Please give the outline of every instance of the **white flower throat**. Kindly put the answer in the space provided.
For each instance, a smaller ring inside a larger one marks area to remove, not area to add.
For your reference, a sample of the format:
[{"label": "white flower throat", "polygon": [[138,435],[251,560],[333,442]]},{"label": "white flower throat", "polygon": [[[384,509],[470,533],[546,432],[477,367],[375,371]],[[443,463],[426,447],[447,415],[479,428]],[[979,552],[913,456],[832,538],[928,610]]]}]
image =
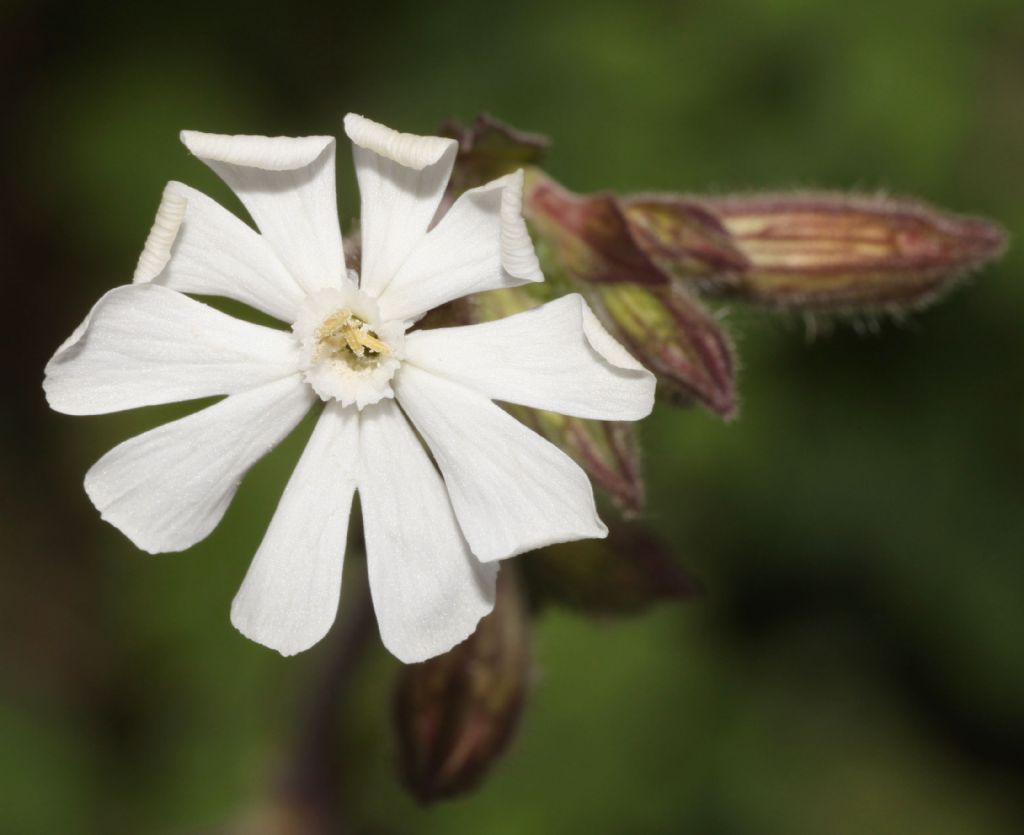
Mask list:
[{"label": "white flower throat", "polygon": [[356,405],[359,409],[393,396],[391,381],[404,355],[405,321],[382,321],[376,301],[358,289],[353,280],[348,280],[339,288],[322,289],[307,297],[292,329],[301,345],[303,374],[306,380],[324,401],[337,400],[343,405]]}]

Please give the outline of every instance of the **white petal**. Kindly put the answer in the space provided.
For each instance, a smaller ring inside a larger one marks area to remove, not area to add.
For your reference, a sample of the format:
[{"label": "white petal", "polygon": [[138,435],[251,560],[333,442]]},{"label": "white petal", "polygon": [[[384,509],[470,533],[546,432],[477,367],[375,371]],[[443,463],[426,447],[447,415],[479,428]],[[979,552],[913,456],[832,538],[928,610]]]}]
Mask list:
[{"label": "white petal", "polygon": [[406,339],[406,361],[428,371],[461,383],[491,398],[575,416],[603,420],[638,420],[651,412],[656,379],[612,339],[593,316],[582,297],[572,293],[548,304],[496,321],[467,326],[411,332]]},{"label": "white petal", "polygon": [[151,231],[146,243],[133,279],[135,283],[155,282],[183,292],[228,297],[245,303],[290,324],[306,293],[284,266],[268,242],[241,220],[204,194],[183,184],[171,181],[166,187]]},{"label": "white petal", "polygon": [[360,222],[362,241],[361,289],[376,297],[387,286],[409,254],[426,233],[448,182],[457,150],[457,143],[452,139],[400,133],[356,114],[345,116],[345,130],[352,142],[361,200]]},{"label": "white petal", "polygon": [[458,521],[473,553],[483,561],[498,560],[554,543],[586,538],[603,538],[608,533],[596,512],[591,485],[583,471],[564,452],[534,433],[482,395],[411,365],[404,365],[393,383],[399,402],[432,451],[445,480]]},{"label": "white petal", "polygon": [[282,496],[263,541],[232,604],[231,621],[246,636],[287,656],[306,650],[326,635],[336,617],[340,593],[343,558],[353,493],[355,489],[358,448],[358,411],[330,404],[325,409]]},{"label": "white petal", "polygon": [[481,565],[470,552],[456,522],[444,483],[403,415],[393,401],[384,401],[361,412],[359,489],[364,523],[370,587],[383,643],[398,659],[410,664],[441,654],[468,637],[474,630],[478,621],[493,608],[497,566]]},{"label": "white petal", "polygon": [[220,521],[246,471],[282,440],[303,417],[316,397],[298,374],[228,398],[182,419],[158,427],[116,446],[91,468],[85,478],[85,490],[105,520],[114,525],[143,550],[154,553],[184,550],[207,536]]},{"label": "white petal", "polygon": [[166,287],[145,284],[120,287],[105,293],[69,340],[59,349],[47,365],[44,389],[52,409],[69,414],[96,414],[247,390],[297,372],[299,365],[298,345],[291,334],[238,320]]},{"label": "white petal", "polygon": [[294,277],[308,293],[324,287],[336,286],[344,275],[344,260],[338,216],[335,180],[335,142],[333,137],[312,136],[299,138],[252,136],[229,136],[183,131],[181,137],[186,147],[214,170],[240,198],[264,236]]},{"label": "white petal", "polygon": [[426,235],[407,258],[380,297],[382,316],[391,319],[410,319],[450,300],[474,293],[543,280],[543,275],[522,215],[522,195],[523,175],[521,170],[461,194],[437,226]]}]

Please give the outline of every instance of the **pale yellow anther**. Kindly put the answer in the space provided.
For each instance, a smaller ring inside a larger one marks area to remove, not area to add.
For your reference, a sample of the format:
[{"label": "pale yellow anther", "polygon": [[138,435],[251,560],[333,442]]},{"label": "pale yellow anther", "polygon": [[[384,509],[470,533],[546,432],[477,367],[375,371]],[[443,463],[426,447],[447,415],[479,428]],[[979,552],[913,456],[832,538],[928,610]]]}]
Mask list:
[{"label": "pale yellow anther", "polygon": [[327,318],[316,332],[318,342],[336,355],[342,354],[346,349],[361,360],[365,357],[367,350],[377,355],[385,355],[391,352],[389,346],[377,338],[364,321],[347,309],[340,309]]},{"label": "pale yellow anther", "polygon": [[357,337],[358,331],[354,330],[351,326],[346,324],[341,330],[341,334],[350,351],[360,358],[364,355],[365,349]]},{"label": "pale yellow anther", "polygon": [[390,353],[390,349],[388,345],[377,338],[373,334],[365,324],[359,334],[359,339],[362,345],[370,350],[380,354],[386,354]]}]

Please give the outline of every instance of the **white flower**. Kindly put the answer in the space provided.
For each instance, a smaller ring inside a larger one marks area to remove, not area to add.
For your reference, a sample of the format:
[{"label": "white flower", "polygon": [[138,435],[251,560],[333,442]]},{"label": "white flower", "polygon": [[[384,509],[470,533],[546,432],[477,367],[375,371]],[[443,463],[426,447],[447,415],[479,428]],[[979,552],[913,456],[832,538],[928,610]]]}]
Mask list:
[{"label": "white flower", "polygon": [[[132,283],[105,294],[47,365],[44,387],[51,407],[68,414],[93,414],[225,394],[212,406],[130,439],[107,453],[86,475],[84,488],[102,516],[148,553],[180,551],[205,538],[217,526],[246,471],[293,429],[319,398],[325,405],[231,609],[232,623],[245,635],[288,656],[308,648],[325,636],[336,616],[348,519],[354,491],[360,491],[370,588],[383,642],[398,659],[412,663],[440,654],[467,637],[493,606],[497,561],[547,544],[606,535],[586,475],[566,454],[519,423],[491,401],[500,400],[587,418],[634,421],[650,413],[654,379],[604,331],[576,294],[501,321],[435,330],[412,330],[424,312],[463,295],[544,280],[521,214],[522,171],[466,192],[428,233],[456,157],[454,140],[402,134],[350,113],[344,127],[352,142],[361,198],[362,274],[346,273],[335,196],[335,141],[331,137],[275,138],[182,132],[183,143],[231,186],[255,222],[259,233],[201,193],[177,182],[168,184]],[[246,303],[292,326],[290,331],[241,322],[184,294],[223,296]]]}]

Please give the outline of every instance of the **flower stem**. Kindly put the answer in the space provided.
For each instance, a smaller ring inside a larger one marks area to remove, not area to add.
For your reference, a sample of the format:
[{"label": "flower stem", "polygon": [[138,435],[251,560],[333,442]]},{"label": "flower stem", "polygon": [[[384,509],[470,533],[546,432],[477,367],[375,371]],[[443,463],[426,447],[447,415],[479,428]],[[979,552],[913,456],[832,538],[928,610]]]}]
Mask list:
[{"label": "flower stem", "polygon": [[315,677],[301,707],[299,720],[278,788],[279,796],[302,823],[298,830],[305,835],[327,835],[346,831],[342,816],[341,790],[342,778],[337,746],[339,718],[343,715],[346,689],[361,658],[368,639],[373,632],[374,619],[364,569],[362,577],[354,576],[358,561],[349,559],[345,584],[355,593],[344,601],[333,639],[333,651],[326,659],[326,663]]}]

